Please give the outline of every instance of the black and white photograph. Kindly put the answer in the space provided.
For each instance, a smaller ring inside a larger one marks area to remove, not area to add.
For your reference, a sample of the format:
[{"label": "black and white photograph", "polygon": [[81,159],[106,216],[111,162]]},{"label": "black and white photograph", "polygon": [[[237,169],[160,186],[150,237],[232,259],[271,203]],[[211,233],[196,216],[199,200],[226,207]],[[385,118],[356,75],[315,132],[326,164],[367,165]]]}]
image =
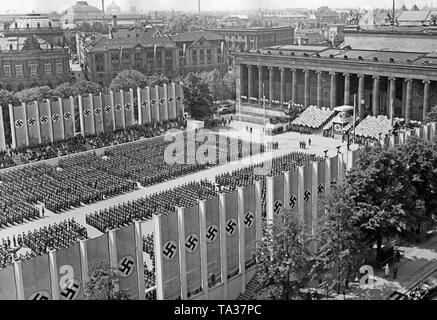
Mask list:
[{"label": "black and white photograph", "polygon": [[156,1],[134,0],[0,0],[0,303],[6,300],[142,300],[141,306],[165,308],[163,319],[218,317],[273,317],[272,300],[290,303],[331,303],[347,305],[348,301],[437,300],[437,1],[427,0],[166,0]]}]

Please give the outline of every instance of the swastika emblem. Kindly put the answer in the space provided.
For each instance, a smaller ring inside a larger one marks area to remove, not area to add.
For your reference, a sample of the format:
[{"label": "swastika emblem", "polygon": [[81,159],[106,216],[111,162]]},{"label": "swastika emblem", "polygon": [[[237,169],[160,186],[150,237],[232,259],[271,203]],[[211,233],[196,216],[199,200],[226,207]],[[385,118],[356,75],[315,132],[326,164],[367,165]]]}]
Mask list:
[{"label": "swastika emblem", "polygon": [[80,282],[76,279],[72,279],[66,287],[60,291],[60,296],[62,300],[75,300],[77,297],[80,291]]},{"label": "swastika emblem", "polygon": [[40,121],[42,124],[46,124],[47,123],[49,119],[47,115],[44,115],[40,117]]},{"label": "swastika emblem", "polygon": [[197,249],[199,240],[197,234],[191,234],[185,238],[185,250],[190,253],[192,253]]},{"label": "swastika emblem", "polygon": [[283,205],[281,201],[280,200],[276,200],[274,203],[274,207],[273,207],[275,215],[276,214],[278,214]]},{"label": "swastika emblem", "polygon": [[99,108],[96,108],[94,112],[95,112],[96,115],[100,115],[102,112],[103,111]]},{"label": "swastika emblem", "polygon": [[181,97],[179,96],[180,95],[176,96],[176,101],[180,102],[181,101]]},{"label": "swastika emblem", "polygon": [[176,255],[177,251],[177,246],[175,241],[171,240],[169,242],[168,240],[164,246],[164,248],[162,251],[163,255],[166,260],[170,260]]},{"label": "swastika emblem", "polygon": [[131,275],[135,268],[135,259],[131,256],[126,256],[123,258],[119,260],[118,267],[119,275],[122,277],[128,277]]},{"label": "swastika emblem", "polygon": [[108,113],[112,110],[112,107],[108,105],[107,104],[104,108],[105,112]]},{"label": "swastika emblem", "polygon": [[290,197],[289,201],[289,205],[291,209],[294,209],[296,206],[297,202],[297,198],[295,194],[292,194]]},{"label": "swastika emblem", "polygon": [[50,296],[49,292],[42,290],[40,291],[38,291],[30,295],[27,299],[28,300],[50,300]]},{"label": "swastika emblem", "polygon": [[70,112],[65,112],[64,115],[64,119],[66,120],[70,120],[72,116]]},{"label": "swastika emblem", "polygon": [[120,104],[116,104],[114,107],[114,110],[118,112],[121,111],[122,107]]},{"label": "swastika emblem", "polygon": [[304,201],[307,202],[310,200],[311,196],[311,191],[309,189],[305,189],[304,194]]},{"label": "swastika emblem", "polygon": [[228,236],[232,236],[235,232],[237,228],[237,224],[235,219],[232,218],[228,220],[226,226],[226,231]]},{"label": "swastika emblem", "polygon": [[52,115],[52,119],[54,122],[58,122],[60,120],[61,116],[58,114],[56,113]]},{"label": "swastika emblem", "polygon": [[152,100],[151,98],[151,104],[154,105],[155,105],[157,101],[156,100],[154,97]]},{"label": "swastika emblem", "polygon": [[207,242],[212,243],[217,239],[218,231],[218,230],[217,226],[213,225],[210,225],[207,229],[206,236]]},{"label": "swastika emblem", "polygon": [[335,178],[331,178],[331,186],[336,186],[337,184],[337,179]]},{"label": "swastika emblem", "polygon": [[148,101],[147,100],[143,100],[142,103],[142,104],[145,108],[148,104]]},{"label": "swastika emblem", "polygon": [[324,190],[324,186],[321,182],[318,186],[318,193],[319,195],[323,194]]},{"label": "swastika emblem", "polygon": [[335,124],[334,129],[336,131],[341,131],[341,129],[342,129],[340,124]]},{"label": "swastika emblem", "polygon": [[172,97],[168,97],[168,101],[169,103],[173,102],[174,98]]},{"label": "swastika emblem", "polygon": [[88,115],[89,117],[91,113],[89,109],[85,109],[83,112],[84,116],[88,117]]},{"label": "swastika emblem", "polygon": [[254,220],[254,214],[251,212],[247,212],[244,217],[244,222],[245,228],[249,229],[253,224]]},{"label": "swastika emblem", "polygon": [[19,119],[15,121],[15,125],[18,129],[19,128],[23,127],[24,123],[23,120]]},{"label": "swastika emblem", "polygon": [[125,110],[129,111],[130,109],[131,111],[131,104],[127,103],[125,105]]},{"label": "swastika emblem", "polygon": [[35,125],[36,123],[36,119],[32,117],[31,116],[28,120],[28,124],[31,126]]},{"label": "swastika emblem", "polygon": [[160,98],[159,101],[160,104],[164,104],[165,100],[164,98]]}]

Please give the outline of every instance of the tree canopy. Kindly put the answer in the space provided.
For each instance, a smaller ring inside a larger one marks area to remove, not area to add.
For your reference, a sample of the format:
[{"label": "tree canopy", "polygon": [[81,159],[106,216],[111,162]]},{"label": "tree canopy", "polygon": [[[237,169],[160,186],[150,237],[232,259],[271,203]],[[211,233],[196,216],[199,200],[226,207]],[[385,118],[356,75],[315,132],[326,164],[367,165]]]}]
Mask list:
[{"label": "tree canopy", "polygon": [[184,97],[184,103],[187,111],[194,119],[199,120],[203,120],[211,117],[214,113],[213,102],[213,98],[208,84],[205,79],[198,74],[190,73],[184,78],[182,86]]},{"label": "tree canopy", "polygon": [[307,248],[308,240],[301,224],[296,216],[291,211],[283,210],[275,217],[273,222],[266,224],[265,233],[262,240],[259,244],[259,249],[256,256],[257,262],[258,276],[260,287],[258,294],[258,298],[277,300],[289,300],[300,299],[301,295],[300,290],[305,287],[306,283],[310,278],[309,273],[311,266],[311,255]]},{"label": "tree canopy", "polygon": [[92,272],[90,276],[90,280],[85,284],[84,289],[84,293],[87,300],[130,300],[130,295],[128,290],[119,289],[119,279],[117,273],[117,271],[110,267],[108,263],[100,262],[93,267]]},{"label": "tree canopy", "polygon": [[112,80],[108,88],[113,91],[125,90],[126,91],[130,89],[139,87],[144,88],[147,84],[147,80],[148,80],[146,76],[140,72],[135,70],[125,70],[118,73],[116,77]]}]

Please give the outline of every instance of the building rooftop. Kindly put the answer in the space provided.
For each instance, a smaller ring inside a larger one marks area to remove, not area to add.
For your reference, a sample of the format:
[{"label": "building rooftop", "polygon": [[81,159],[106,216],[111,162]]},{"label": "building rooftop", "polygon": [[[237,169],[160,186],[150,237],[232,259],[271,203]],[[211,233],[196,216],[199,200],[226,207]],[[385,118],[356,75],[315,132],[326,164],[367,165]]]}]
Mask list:
[{"label": "building rooftop", "polygon": [[51,20],[46,16],[42,16],[38,14],[29,14],[29,15],[17,18],[10,26],[9,29],[12,31],[16,29],[29,29],[50,28],[60,28],[60,26],[59,22],[55,22]]},{"label": "building rooftop", "polygon": [[53,49],[51,44],[45,40],[35,35],[31,37],[16,37],[0,38],[0,51],[15,51],[19,50],[19,51],[28,49],[45,50],[57,49],[61,49],[62,47],[53,44]]},{"label": "building rooftop", "polygon": [[224,40],[223,36],[220,35],[209,31],[189,31],[191,32],[186,32],[177,34],[173,36],[171,36],[174,42],[194,42],[201,38],[203,38],[208,41],[217,41]]},{"label": "building rooftop", "polygon": [[90,5],[85,1],[77,1],[76,4],[75,4],[69,8],[67,10],[68,13],[81,13],[98,12],[102,12],[102,10],[101,10],[96,7]]}]

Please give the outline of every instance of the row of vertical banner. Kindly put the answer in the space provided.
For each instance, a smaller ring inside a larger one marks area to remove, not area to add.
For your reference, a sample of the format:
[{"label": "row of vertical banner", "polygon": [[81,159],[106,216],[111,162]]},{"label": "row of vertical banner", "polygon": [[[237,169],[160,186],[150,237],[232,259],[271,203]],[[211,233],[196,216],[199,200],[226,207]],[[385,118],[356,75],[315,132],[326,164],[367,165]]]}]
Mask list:
[{"label": "row of vertical banner", "polygon": [[208,299],[209,293],[215,286],[223,284],[223,289],[221,295],[215,297],[219,299],[228,299],[227,284],[228,280],[239,273],[242,277],[240,292],[244,291],[247,282],[245,281],[246,265],[253,261],[256,250],[256,241],[261,239],[261,185],[259,181],[254,185],[228,193],[220,193],[218,197],[207,200],[199,201],[198,205],[191,208],[179,208],[175,214],[159,215],[153,217],[155,225],[155,243],[157,299],[187,299],[202,294],[204,299]]},{"label": "row of vertical banner", "polygon": [[140,124],[161,121],[165,121],[183,117],[184,113],[183,98],[182,88],[180,83],[172,83],[168,85],[150,87],[146,87],[143,89],[137,87],[138,107],[138,123]]},{"label": "row of vertical banner", "polygon": [[[76,126],[75,122],[78,117],[80,124],[80,130],[82,137],[127,128],[135,124],[134,111],[134,90],[125,91],[121,90],[117,92],[101,93],[97,95],[77,96],[78,112],[75,108],[75,98],[71,97],[67,99],[49,100],[38,102],[23,103],[19,106],[9,105],[10,123],[13,149],[69,139],[76,135]],[[137,88],[138,108],[138,124],[172,120],[183,117],[184,112],[182,88],[180,83],[171,83],[167,85],[151,87]],[[6,150],[3,117],[0,116],[0,150]]]},{"label": "row of vertical banner", "polygon": [[137,222],[125,228],[112,230],[96,238],[81,241],[65,249],[57,251],[51,251],[47,254],[28,260],[21,261],[0,270],[0,300],[79,300],[84,298],[84,284],[89,281],[93,268],[101,262],[108,264],[117,271],[120,281],[120,289],[128,289],[132,299],[144,299],[144,269],[142,251],[141,222]]}]

